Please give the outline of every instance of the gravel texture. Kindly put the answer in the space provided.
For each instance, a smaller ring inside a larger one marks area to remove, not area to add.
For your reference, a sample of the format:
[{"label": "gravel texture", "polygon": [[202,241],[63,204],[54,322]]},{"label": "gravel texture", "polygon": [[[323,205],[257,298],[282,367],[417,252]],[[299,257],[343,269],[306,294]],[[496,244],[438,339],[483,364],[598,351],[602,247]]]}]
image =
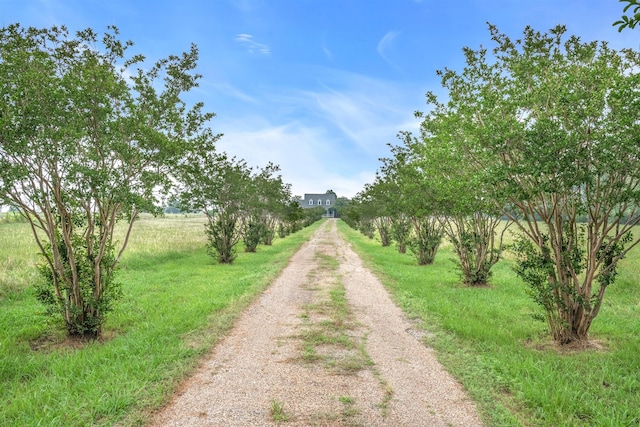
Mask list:
[{"label": "gravel texture", "polygon": [[[421,342],[421,334],[394,304],[381,284],[337,232],[335,219],[324,223],[313,236],[292,258],[289,264],[275,281],[242,316],[226,338],[219,343],[199,369],[181,388],[174,398],[154,419],[154,426],[482,426],[474,405],[459,385],[436,360],[432,351]],[[332,291],[344,290],[348,314],[336,321],[335,313],[329,309]],[[337,328],[343,343],[308,341],[315,330],[329,335]]]}]

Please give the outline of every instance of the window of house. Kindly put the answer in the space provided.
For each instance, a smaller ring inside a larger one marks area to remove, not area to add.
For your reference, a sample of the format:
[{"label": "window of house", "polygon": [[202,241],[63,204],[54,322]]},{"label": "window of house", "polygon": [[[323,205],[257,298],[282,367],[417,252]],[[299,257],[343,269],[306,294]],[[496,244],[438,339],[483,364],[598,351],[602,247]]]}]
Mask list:
[{"label": "window of house", "polygon": [[322,202],[319,198],[318,203],[318,205],[322,205]]},{"label": "window of house", "polygon": [[326,201],[326,205],[329,206],[330,204],[330,199],[327,199]]},{"label": "window of house", "polygon": [[311,198],[309,201],[309,205],[313,205],[313,201]]}]

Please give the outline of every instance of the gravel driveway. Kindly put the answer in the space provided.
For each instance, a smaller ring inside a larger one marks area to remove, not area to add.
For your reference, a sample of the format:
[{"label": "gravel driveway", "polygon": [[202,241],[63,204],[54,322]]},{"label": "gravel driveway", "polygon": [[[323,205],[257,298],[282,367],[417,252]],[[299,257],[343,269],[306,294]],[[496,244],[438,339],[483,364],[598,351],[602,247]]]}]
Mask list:
[{"label": "gravel driveway", "polygon": [[153,425],[160,426],[482,426],[474,405],[465,395],[461,387],[436,360],[432,351],[420,341],[420,334],[394,304],[381,284],[337,232],[336,220],[327,220],[292,258],[275,282],[246,311],[226,338],[217,344],[211,355],[174,398],[156,417]]}]

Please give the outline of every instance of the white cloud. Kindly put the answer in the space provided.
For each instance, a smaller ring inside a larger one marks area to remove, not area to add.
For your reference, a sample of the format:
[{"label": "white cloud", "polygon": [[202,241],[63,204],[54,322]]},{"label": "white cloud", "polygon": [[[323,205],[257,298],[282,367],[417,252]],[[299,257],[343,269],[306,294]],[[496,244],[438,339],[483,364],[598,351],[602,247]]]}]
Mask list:
[{"label": "white cloud", "polygon": [[276,126],[261,118],[255,117],[245,117],[240,121],[220,123],[217,129],[225,134],[218,144],[219,150],[244,159],[250,166],[263,167],[270,161],[280,166],[284,182],[292,184],[292,194],[301,196],[305,193],[317,193],[332,189],[340,196],[352,197],[363,188],[365,184],[373,180],[377,166],[369,161],[362,164],[363,159],[350,156],[340,149],[342,142],[322,128],[309,126],[297,122]]},{"label": "white cloud", "polygon": [[377,51],[384,61],[391,66],[396,69],[398,69],[397,65],[390,60],[388,55],[388,51],[392,49],[394,41],[399,34],[399,32],[395,31],[388,31],[378,43],[377,47]]},{"label": "white cloud", "polygon": [[[339,81],[332,81],[324,85],[324,90],[304,93],[304,96],[310,99],[300,102],[315,108],[314,114],[323,118],[327,125],[339,129],[345,139],[356,145],[363,155],[369,156],[376,160],[387,153],[387,144],[396,142],[396,133],[401,130],[417,130],[416,121],[413,117],[413,111],[419,108],[422,97],[421,90],[417,88],[413,89],[408,85],[388,82],[355,74],[342,73],[338,77]],[[407,97],[407,93],[416,95]]]},{"label": "white cloud", "polygon": [[334,58],[332,52],[323,44],[322,48],[323,52],[328,59],[332,62],[334,62]]},{"label": "white cloud", "polygon": [[201,86],[206,86],[211,88],[220,94],[246,102],[253,104],[258,102],[256,99],[245,92],[240,90],[234,86],[227,82],[220,83],[209,80],[203,80]]},{"label": "white cloud", "polygon": [[[243,94],[255,102],[243,104],[240,109],[228,110],[220,113],[214,124],[215,131],[225,134],[219,143],[219,148],[244,159],[251,165],[260,167],[271,161],[281,166],[284,181],[292,184],[292,193],[299,195],[333,189],[340,196],[352,197],[374,179],[376,170],[381,166],[378,158],[391,156],[387,144],[399,143],[395,135],[401,130],[417,131],[418,123],[412,112],[422,106],[422,90],[407,83],[388,82],[353,73],[324,68],[297,70],[312,79],[324,81],[313,89],[304,90],[278,87],[260,88],[260,93]],[[232,86],[223,84],[223,88]]]},{"label": "white cloud", "polygon": [[235,41],[239,43],[243,46],[251,53],[258,53],[264,55],[270,55],[271,51],[269,46],[265,44],[259,43],[254,40],[252,35],[242,33],[235,36]]},{"label": "white cloud", "polygon": [[301,194],[315,191],[314,184],[314,177],[320,177],[327,173],[327,166],[319,156],[323,150],[326,137],[321,130],[315,128],[303,127],[295,123],[278,126],[256,117],[244,117],[239,122],[219,124],[221,131],[225,134],[219,143],[220,150],[245,159],[250,166],[264,167],[269,161],[279,165],[285,182],[292,184],[292,190],[294,194]]}]

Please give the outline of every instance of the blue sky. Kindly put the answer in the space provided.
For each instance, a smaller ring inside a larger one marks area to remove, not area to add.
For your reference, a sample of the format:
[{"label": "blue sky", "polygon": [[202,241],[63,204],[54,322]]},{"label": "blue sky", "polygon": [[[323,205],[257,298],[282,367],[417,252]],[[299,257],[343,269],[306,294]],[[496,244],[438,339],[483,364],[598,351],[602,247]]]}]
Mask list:
[{"label": "blue sky", "polygon": [[412,112],[425,108],[425,93],[430,90],[438,93],[440,86],[435,70],[447,67],[460,70],[463,65],[462,47],[491,46],[486,24],[487,20],[513,38],[518,38],[527,24],[542,32],[560,23],[584,40],[607,40],[613,48],[640,47],[640,30],[626,30],[619,34],[611,24],[621,16],[624,4],[612,0],[209,0],[0,0],[0,18],[3,26],[18,22],[23,26],[46,27],[65,24],[72,32],[89,27],[101,33],[110,25],[118,26],[122,38],[134,41],[133,53],[142,53],[151,60],[186,51],[194,42],[200,49],[199,73],[204,76],[192,99],[205,102],[206,109],[217,114],[209,126],[223,135],[218,148],[261,168],[269,161],[281,165],[284,182],[291,183],[294,195],[334,190],[340,196],[352,197],[374,178],[381,157],[389,157],[388,143],[397,144],[396,134],[402,130],[414,131],[418,128]]}]

